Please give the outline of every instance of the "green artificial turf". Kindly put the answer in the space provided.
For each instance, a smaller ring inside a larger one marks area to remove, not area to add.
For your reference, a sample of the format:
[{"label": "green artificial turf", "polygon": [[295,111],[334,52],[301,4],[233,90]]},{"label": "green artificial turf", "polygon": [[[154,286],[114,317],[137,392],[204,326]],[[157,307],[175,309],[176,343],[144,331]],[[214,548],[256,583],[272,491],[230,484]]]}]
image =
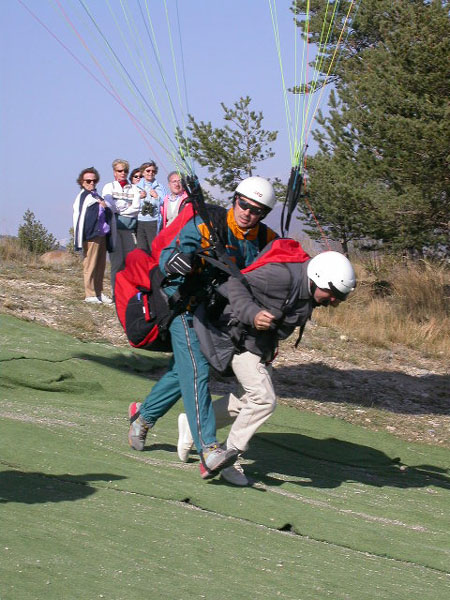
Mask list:
[{"label": "green artificial turf", "polygon": [[143,399],[152,385],[151,372],[165,364],[165,357],[115,348],[102,344],[87,344],[46,328],[7,317],[1,318],[0,501],[0,600],[38,598],[178,599],[257,598],[319,599],[324,598],[442,598],[449,594],[449,535],[449,452],[442,448],[407,443],[388,434],[371,432],[337,420],[281,406],[256,436],[246,457],[245,471],[256,481],[253,488],[239,489],[225,484],[218,478],[206,483],[200,479],[196,455],[185,465],[176,456],[176,418],[182,403],[149,431],[148,448],[140,454],[127,447],[127,409],[130,401]]}]

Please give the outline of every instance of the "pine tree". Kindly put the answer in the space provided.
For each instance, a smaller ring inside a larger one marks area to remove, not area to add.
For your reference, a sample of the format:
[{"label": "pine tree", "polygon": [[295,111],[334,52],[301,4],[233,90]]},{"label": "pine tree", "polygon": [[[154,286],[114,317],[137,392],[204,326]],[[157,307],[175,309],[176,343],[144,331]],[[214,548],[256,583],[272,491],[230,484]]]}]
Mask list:
[{"label": "pine tree", "polygon": [[[358,211],[357,217],[346,220],[346,237],[372,239],[387,248],[418,253],[447,241],[449,206],[448,140],[450,136],[450,71],[448,58],[450,54],[450,34],[446,2],[365,0],[353,22],[336,78],[336,92],[340,100],[331,104],[329,117],[318,117],[324,131],[316,136],[321,150],[309,163],[311,176],[310,189],[312,205],[318,200],[322,218],[329,231],[335,233],[340,227],[339,216]],[[333,187],[329,182],[331,175],[335,179]],[[330,44],[329,57],[334,49]]]},{"label": "pine tree", "polygon": [[186,135],[182,134],[181,130],[177,130],[177,138],[184,152],[193,158],[201,167],[205,167],[210,175],[204,179],[210,185],[219,189],[221,194],[233,193],[239,182],[246,177],[253,175],[257,164],[275,155],[270,145],[277,139],[278,131],[268,131],[262,128],[263,114],[250,109],[251,98],[247,96],[239,99],[231,108],[222,103],[223,117],[226,123],[223,127],[214,127],[211,122],[198,122],[190,114]]},{"label": "pine tree", "polygon": [[19,226],[18,233],[19,242],[22,247],[35,254],[43,254],[48,251],[58,248],[59,244],[54,236],[48,232],[44,226],[38,221],[37,221],[33,212],[27,209],[23,217],[23,224]]}]

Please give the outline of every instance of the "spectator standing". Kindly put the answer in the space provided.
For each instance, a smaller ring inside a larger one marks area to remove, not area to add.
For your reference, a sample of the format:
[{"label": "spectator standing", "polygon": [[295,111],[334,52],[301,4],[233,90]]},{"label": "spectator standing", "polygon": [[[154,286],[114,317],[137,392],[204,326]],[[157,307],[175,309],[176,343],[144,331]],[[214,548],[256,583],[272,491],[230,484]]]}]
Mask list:
[{"label": "spectator standing", "polygon": [[184,204],[184,202],[188,196],[187,192],[183,188],[180,172],[176,171],[171,171],[168,176],[168,181],[169,193],[164,197],[160,213],[161,213],[161,223],[159,229],[166,227],[174,220],[180,211]]},{"label": "spectator standing", "polygon": [[[142,178],[142,174],[140,168],[136,168],[131,171],[131,172],[129,180],[131,184],[137,185],[139,187],[140,182]],[[141,198],[145,198],[146,194],[142,189],[141,194]]]},{"label": "spectator standing", "polygon": [[144,162],[140,167],[140,172],[143,177],[140,182],[139,187],[146,192],[146,197],[141,200],[140,208],[138,217],[137,240],[137,247],[149,253],[151,252],[151,244],[159,229],[160,213],[160,207],[167,192],[165,188],[155,179],[158,172],[158,167],[154,161]]},{"label": "spectator standing", "polygon": [[112,250],[112,237],[115,231],[112,211],[108,208],[105,201],[96,191],[96,186],[100,178],[98,171],[93,166],[82,170],[77,178],[77,182],[81,189],[73,204],[73,217],[74,247],[76,251],[83,250],[83,270],[85,294],[85,302],[97,304],[111,304],[112,300],[103,293],[103,282],[106,263],[106,252]]},{"label": "spectator standing", "polygon": [[102,195],[107,205],[115,213],[115,217],[117,233],[114,248],[110,253],[111,271],[111,287],[114,295],[115,278],[116,273],[124,268],[126,255],[136,247],[136,240],[137,220],[140,204],[140,189],[135,185],[129,183],[127,179],[129,171],[129,163],[122,159],[115,159],[112,164],[114,177],[114,181],[108,183],[103,187]]}]

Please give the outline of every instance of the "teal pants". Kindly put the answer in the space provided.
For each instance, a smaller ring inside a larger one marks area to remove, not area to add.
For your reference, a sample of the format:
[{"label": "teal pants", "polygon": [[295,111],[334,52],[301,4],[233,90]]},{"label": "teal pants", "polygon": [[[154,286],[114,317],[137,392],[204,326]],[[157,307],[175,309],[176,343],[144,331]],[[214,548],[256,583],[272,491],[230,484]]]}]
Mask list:
[{"label": "teal pants", "polygon": [[173,358],[167,372],[155,385],[141,406],[140,413],[146,421],[154,423],[161,417],[182,397],[187,417],[196,448],[199,453],[206,447],[216,443],[216,426],[209,388],[209,364],[201,351],[198,339],[193,326],[193,318],[191,313],[184,313],[174,318],[170,326],[170,330],[173,350]]}]

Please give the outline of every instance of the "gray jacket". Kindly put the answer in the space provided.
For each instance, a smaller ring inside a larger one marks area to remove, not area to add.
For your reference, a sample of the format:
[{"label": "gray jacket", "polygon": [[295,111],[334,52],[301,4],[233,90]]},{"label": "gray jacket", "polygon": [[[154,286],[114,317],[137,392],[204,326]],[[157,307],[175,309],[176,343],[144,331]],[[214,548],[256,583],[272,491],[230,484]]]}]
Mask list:
[{"label": "gray jacket", "polygon": [[[220,294],[226,299],[227,303],[220,318],[211,324],[207,317],[207,310],[203,307],[197,314],[194,325],[200,340],[203,353],[215,368],[221,372],[236,352],[249,351],[261,357],[264,362],[272,360],[277,348],[279,340],[287,338],[294,330],[296,326],[303,326],[310,317],[313,310],[313,301],[307,275],[307,262],[302,263],[270,263],[251,271],[245,275],[251,291],[238,279],[233,277],[219,287]],[[256,315],[262,308],[269,311],[277,318],[268,331],[255,330],[253,323]]]}]

